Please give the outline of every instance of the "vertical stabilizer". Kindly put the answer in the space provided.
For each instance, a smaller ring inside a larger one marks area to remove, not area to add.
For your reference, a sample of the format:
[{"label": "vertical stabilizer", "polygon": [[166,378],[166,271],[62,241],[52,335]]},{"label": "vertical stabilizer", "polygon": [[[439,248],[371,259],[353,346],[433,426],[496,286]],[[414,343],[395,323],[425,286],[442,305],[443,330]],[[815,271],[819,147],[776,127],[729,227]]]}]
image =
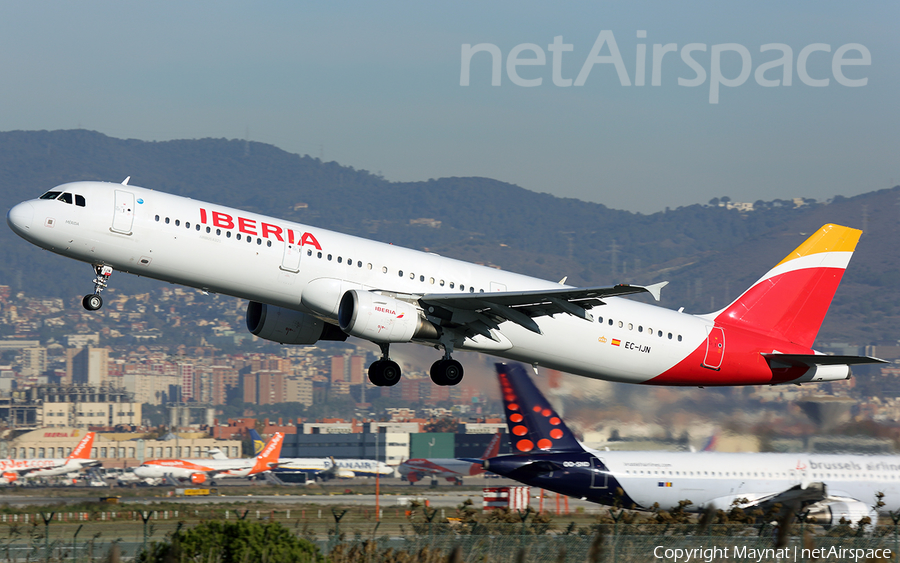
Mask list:
[{"label": "vertical stabilizer", "polygon": [[263,450],[256,458],[256,462],[250,474],[253,474],[267,471],[277,466],[284,439],[284,433],[280,432],[276,432],[268,442]]},{"label": "vertical stabilizer", "polygon": [[262,452],[263,448],[265,447],[265,443],[262,439],[258,432],[254,429],[250,428],[248,432],[253,445],[253,452],[255,456]]},{"label": "vertical stabilizer", "polygon": [[717,324],[735,326],[761,333],[811,348],[858,241],[863,231],[827,223],[767,273],[728,307],[717,314],[715,320]]},{"label": "vertical stabilizer", "polygon": [[557,452],[584,451],[572,433],[529,377],[524,367],[519,364],[496,364],[508,425],[512,451],[518,453],[534,451]]},{"label": "vertical stabilizer", "polygon": [[90,459],[90,455],[92,450],[92,447],[95,436],[95,432],[88,432],[84,437],[72,451],[66,460],[83,459]]},{"label": "vertical stabilizer", "polygon": [[498,431],[493,437],[486,448],[481,458],[482,460],[494,457],[498,455],[501,441],[502,437],[502,432]]}]

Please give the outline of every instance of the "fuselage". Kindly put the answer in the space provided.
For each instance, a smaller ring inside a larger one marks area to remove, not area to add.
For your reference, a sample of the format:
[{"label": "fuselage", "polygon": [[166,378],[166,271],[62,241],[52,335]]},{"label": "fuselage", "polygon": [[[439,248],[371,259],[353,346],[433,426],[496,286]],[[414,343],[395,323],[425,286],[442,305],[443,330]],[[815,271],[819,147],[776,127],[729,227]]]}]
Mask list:
[{"label": "fuselage", "polygon": [[245,477],[250,474],[255,462],[254,458],[246,459],[163,459],[147,461],[134,470],[134,474],[141,478],[163,478],[169,475],[177,479],[187,480],[198,474],[207,474],[219,478],[226,478]]},{"label": "fuselage", "polygon": [[649,451],[607,451],[587,450],[583,452],[534,454],[529,459],[550,462],[558,469],[541,473],[532,470],[517,475],[515,459],[521,456],[502,456],[488,461],[488,468],[532,485],[603,504],[647,509],[657,502],[662,509],[675,508],[681,500],[691,500],[693,509],[700,510],[709,507],[728,510],[737,499],[746,499],[751,503],[798,486],[804,488],[811,483],[825,483],[829,496],[851,498],[872,506],[876,503],[875,493],[884,493],[885,511],[900,507],[900,456],[826,455],[775,453],[667,452]]},{"label": "fuselage", "polygon": [[74,472],[79,472],[86,468],[100,465],[100,461],[87,459],[47,458],[45,459],[10,459],[0,460],[0,474],[15,472],[19,474],[18,479],[23,479],[56,476]]},{"label": "fuselage", "polygon": [[[345,473],[347,477],[362,476],[373,476],[377,475],[386,476],[393,475],[395,469],[383,462],[364,459],[338,459],[334,461],[337,466],[338,476],[343,477]],[[330,471],[334,466],[331,459],[327,458],[280,458],[275,473],[284,472],[303,472],[311,475],[315,475]]]},{"label": "fuselage", "polygon": [[[402,462],[398,467],[398,473],[411,481],[419,480],[426,476],[437,478],[453,479],[482,474],[484,471],[481,464],[453,458],[414,458]],[[412,480],[409,475],[416,475]]]},{"label": "fuselage", "polygon": [[[75,182],[54,188],[50,193],[71,193],[70,203],[56,199],[37,199],[21,203],[9,211],[8,222],[15,232],[34,244],[70,258],[147,277],[299,311],[337,326],[340,298],[350,290],[380,290],[410,295],[558,290],[565,285],[287,221],[134,186],[94,182]],[[727,353],[720,339],[713,365],[709,365],[714,318],[687,314],[622,298],[608,297],[588,321],[569,314],[539,316],[540,334],[511,321],[500,323],[490,339],[480,334],[467,337],[455,348],[481,352],[590,377],[621,382],[681,385],[723,385],[777,383],[803,376],[804,369],[779,379],[760,354],[774,351],[771,339],[736,328],[729,333]],[[810,354],[811,349],[786,341],[777,344],[781,354]],[[420,343],[436,346],[435,340],[420,339]]]}]

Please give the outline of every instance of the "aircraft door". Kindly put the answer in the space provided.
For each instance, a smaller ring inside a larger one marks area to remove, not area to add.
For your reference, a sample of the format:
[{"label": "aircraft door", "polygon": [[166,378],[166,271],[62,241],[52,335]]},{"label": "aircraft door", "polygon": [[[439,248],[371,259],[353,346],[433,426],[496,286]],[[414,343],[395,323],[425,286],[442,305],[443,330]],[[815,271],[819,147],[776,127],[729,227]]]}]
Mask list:
[{"label": "aircraft door", "polygon": [[599,460],[593,456],[590,457],[591,463],[591,480],[590,489],[608,489],[608,473],[601,459]]},{"label": "aircraft door", "polygon": [[710,369],[719,370],[722,364],[724,355],[724,330],[720,327],[710,327],[708,336],[706,354],[702,366]]},{"label": "aircraft door", "polygon": [[298,273],[300,269],[300,265],[302,250],[302,245],[292,243],[285,241],[284,253],[282,262],[280,269],[290,272]]},{"label": "aircraft door", "polygon": [[111,230],[115,232],[130,235],[132,230],[134,215],[135,199],[133,193],[121,190],[115,190],[115,204],[114,215]]}]

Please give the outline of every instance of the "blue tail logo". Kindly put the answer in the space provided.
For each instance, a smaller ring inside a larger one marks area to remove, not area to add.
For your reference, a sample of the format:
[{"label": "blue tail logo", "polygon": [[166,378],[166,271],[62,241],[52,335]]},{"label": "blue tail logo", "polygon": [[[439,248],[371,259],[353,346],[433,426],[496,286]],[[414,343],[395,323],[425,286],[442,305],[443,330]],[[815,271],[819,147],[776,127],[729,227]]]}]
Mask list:
[{"label": "blue tail logo", "polygon": [[569,429],[532,381],[521,364],[496,364],[508,424],[511,447],[514,452],[582,452],[583,449]]},{"label": "blue tail logo", "polygon": [[253,455],[255,456],[260,454],[265,446],[265,442],[264,442],[258,432],[254,429],[250,427],[249,432],[250,438],[253,443]]}]

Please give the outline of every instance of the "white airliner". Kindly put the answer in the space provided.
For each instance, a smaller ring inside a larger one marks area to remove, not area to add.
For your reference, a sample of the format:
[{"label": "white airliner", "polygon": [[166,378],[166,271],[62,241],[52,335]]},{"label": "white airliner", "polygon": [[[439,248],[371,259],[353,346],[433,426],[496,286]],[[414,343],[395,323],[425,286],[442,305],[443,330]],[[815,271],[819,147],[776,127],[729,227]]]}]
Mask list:
[{"label": "white airliner", "polygon": [[101,293],[114,269],[248,300],[247,326],[254,335],[284,344],[313,345],[319,340],[345,340],[348,334],[379,344],[383,356],[369,367],[369,379],[378,386],[397,384],[401,368],[389,358],[390,344],[416,342],[444,350],[430,370],[434,383],[451,386],[462,380],[462,366],[450,357],[454,350],[472,350],[594,378],[657,385],[749,385],[841,380],[850,377],[850,364],[877,361],[870,358],[818,355],[811,346],[862,231],[826,224],[724,310],[704,315],[694,315],[615,297],[646,292],[657,298],[665,282],[647,286],[577,288],[222,206],[129,185],[124,183],[78,182],[62,185],[10,209],[6,220],[15,233],[38,246],[94,266],[94,291],[82,300],[89,311],[102,307]]},{"label": "white airliner", "polygon": [[452,458],[415,458],[406,460],[398,466],[398,473],[412,485],[428,476],[435,480],[441,478],[459,485],[463,485],[463,477],[479,475],[485,472],[481,461],[496,456],[499,450],[502,434],[497,432],[486,448],[480,460],[471,460]]},{"label": "white airliner", "polygon": [[0,485],[10,484],[19,480],[63,475],[70,473],[77,473],[87,468],[100,465],[99,461],[90,459],[95,432],[88,432],[76,446],[67,458],[25,459],[10,459],[0,460]]},{"label": "white airliner", "polygon": [[[394,468],[383,462],[366,459],[336,459],[333,457],[327,458],[279,458],[278,465],[272,472],[277,476],[302,473],[317,480],[348,479],[360,476],[390,476],[394,475]],[[251,428],[249,434],[254,446],[254,452],[260,453],[265,444],[258,432]]]},{"label": "white airliner", "polygon": [[531,380],[521,364],[498,364],[497,368],[508,422],[511,448],[516,454],[491,458],[483,462],[484,469],[526,484],[603,504],[650,510],[656,503],[662,510],[671,510],[684,500],[693,502],[687,510],[720,509],[727,510],[736,504],[744,508],[757,507],[767,510],[777,503],[794,509],[795,514],[806,513],[808,521],[833,526],[843,518],[854,523],[867,516],[877,523],[876,494],[883,493],[884,511],[900,509],[900,456],[825,455],[802,453],[739,453],[640,451],[597,451],[580,443]]},{"label": "white airliner", "polygon": [[276,431],[263,450],[254,458],[236,459],[161,459],[146,461],[134,470],[134,474],[143,479],[157,479],[169,476],[175,479],[189,481],[194,484],[202,484],[208,481],[213,484],[217,478],[223,478],[246,477],[271,470],[278,465],[278,461],[284,438],[284,434]]}]

